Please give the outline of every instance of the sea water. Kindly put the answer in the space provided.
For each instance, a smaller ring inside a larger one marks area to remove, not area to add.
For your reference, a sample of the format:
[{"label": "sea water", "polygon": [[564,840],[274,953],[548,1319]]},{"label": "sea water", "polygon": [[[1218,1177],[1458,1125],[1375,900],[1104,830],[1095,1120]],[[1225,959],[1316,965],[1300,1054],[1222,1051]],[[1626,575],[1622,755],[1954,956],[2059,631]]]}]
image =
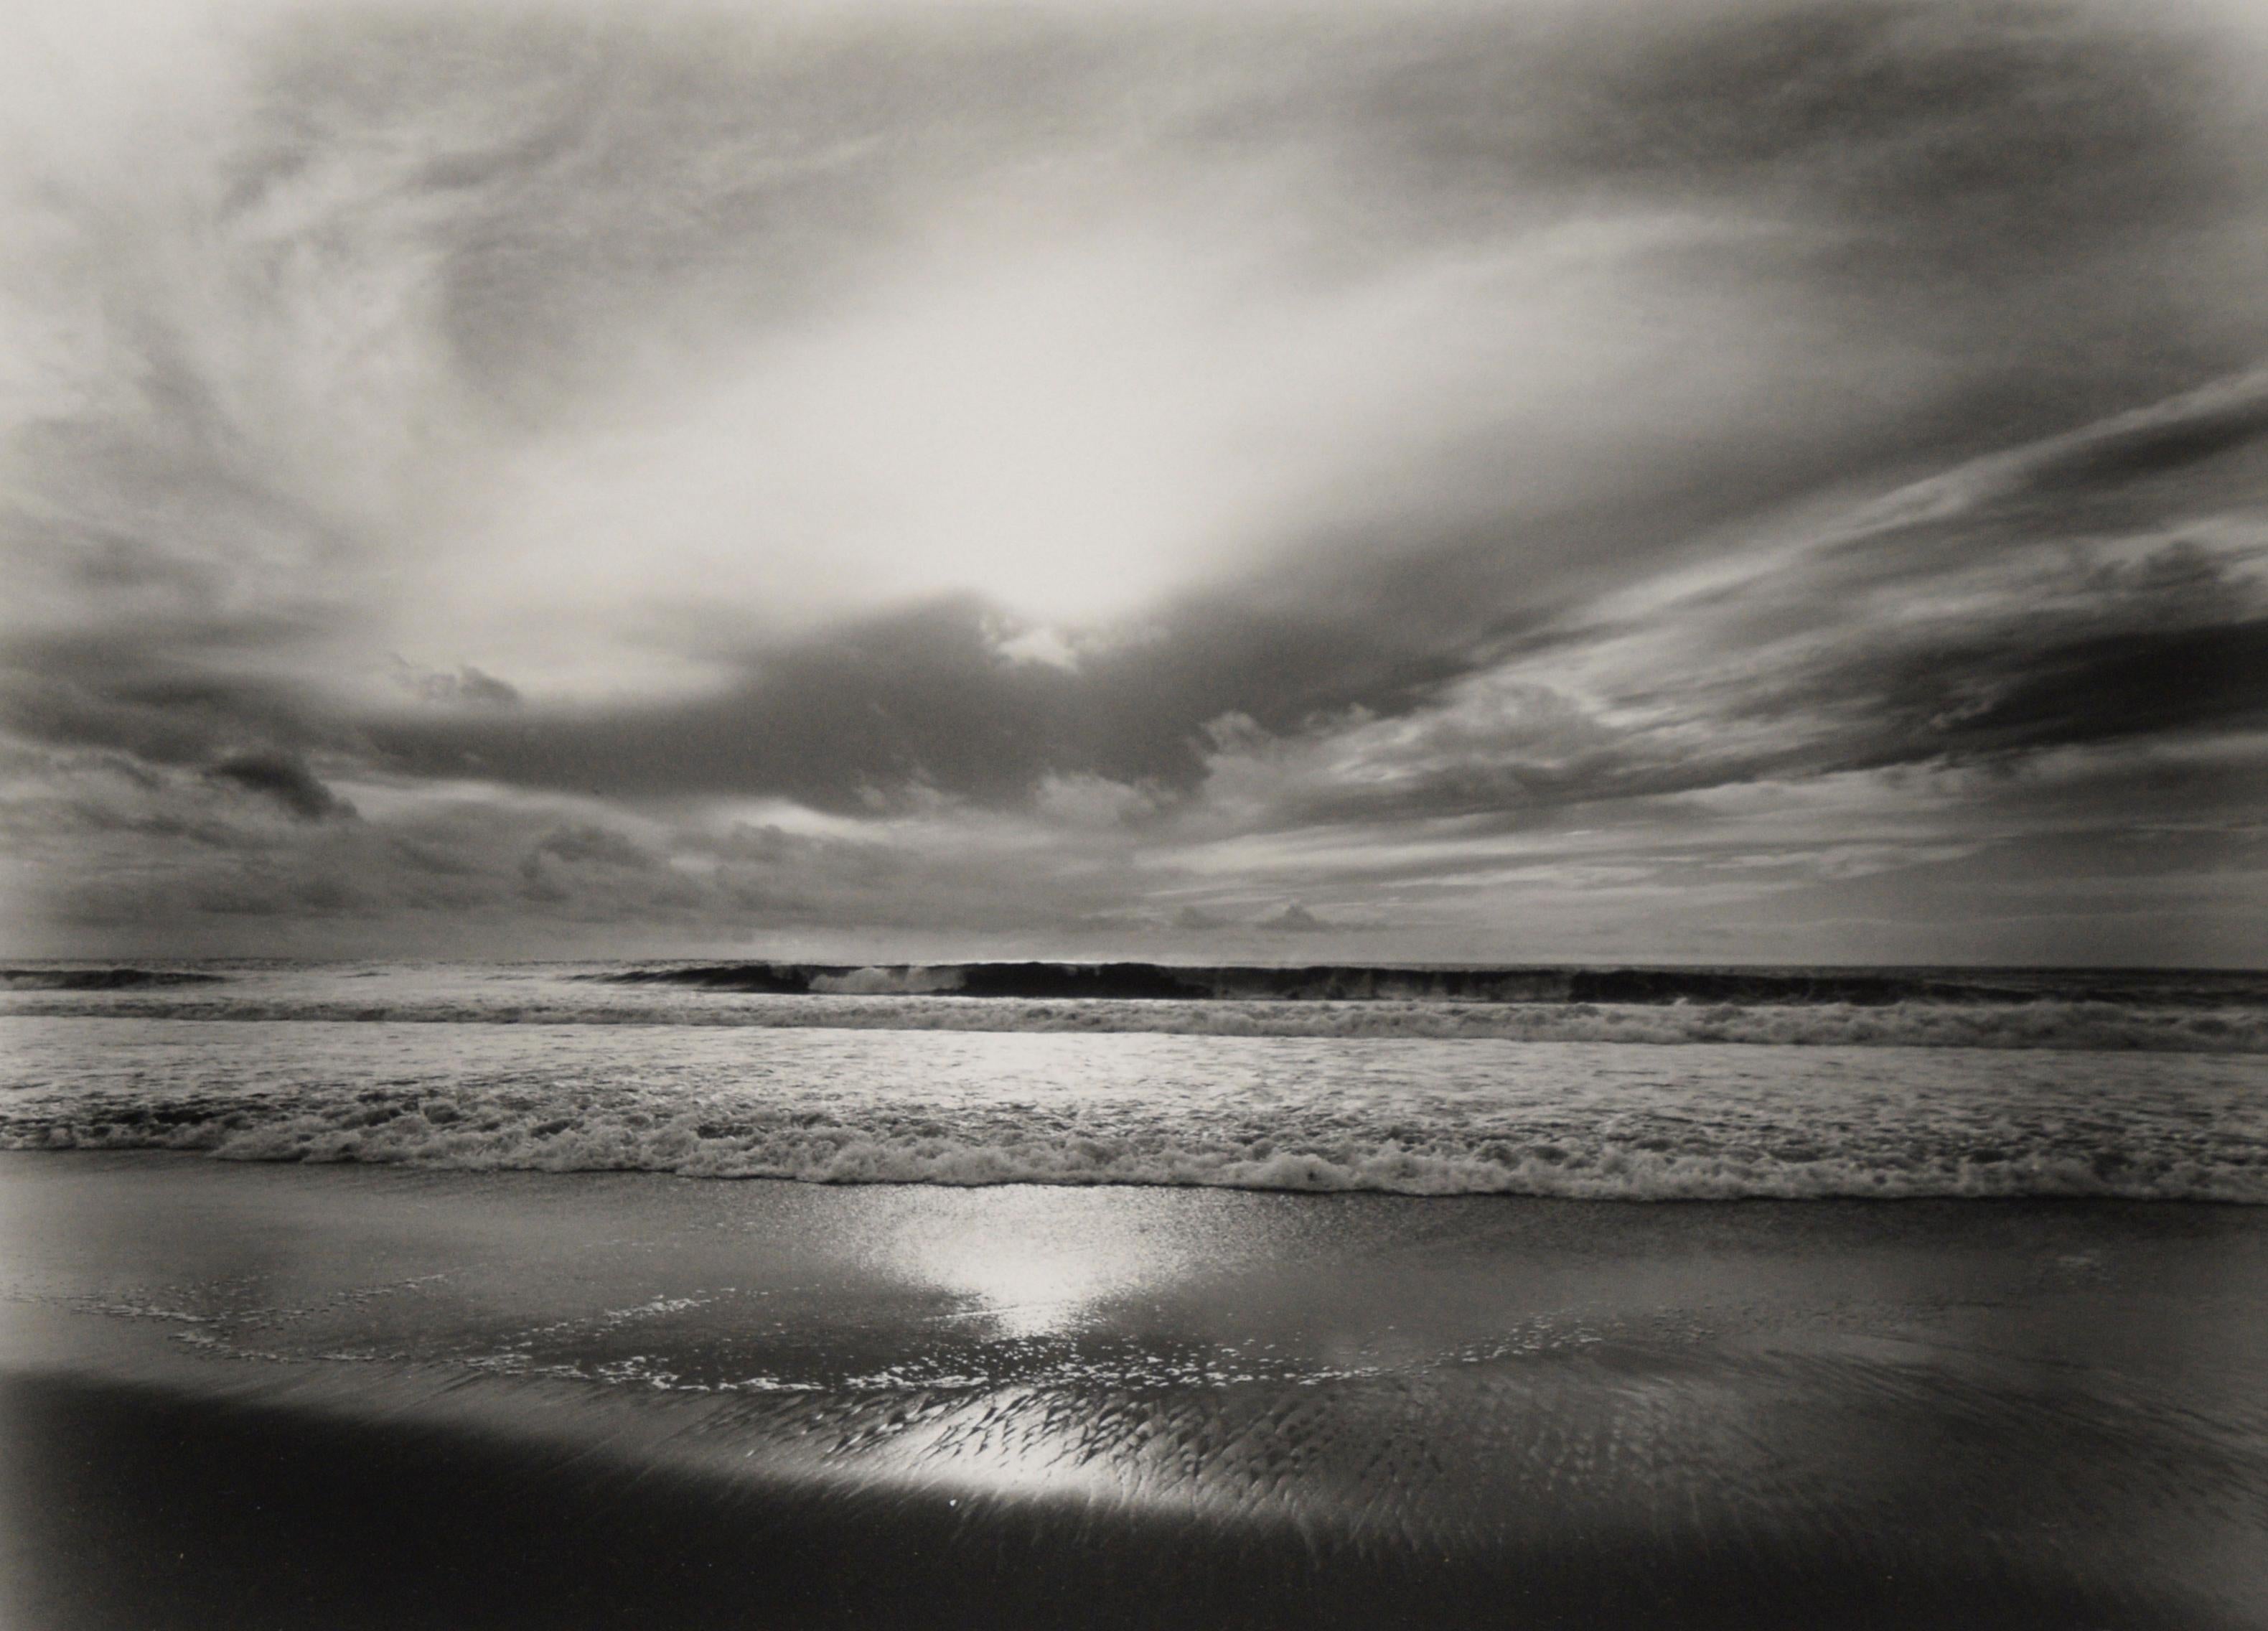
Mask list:
[{"label": "sea water", "polygon": [[1203,970],[1026,964],[855,970],[803,964],[260,964],[15,968],[0,996],[0,1146],[19,1148],[171,1148],[242,1160],[382,1162],[475,1170],[632,1170],[828,1182],[1123,1184],[1650,1199],[1760,1197],[2064,1196],[2268,1202],[2268,980],[2247,974],[1927,970]]},{"label": "sea water", "polygon": [[[2268,1226],[2268,1074],[2257,977],[1876,970],[1205,970],[282,963],[15,970],[0,1007],[0,1411],[12,1421],[0,1494],[26,1623],[157,1623],[183,1603],[208,1621],[749,1623],[1052,1623],[1302,1624],[1569,1624],[2241,1627],[2262,1624]],[[420,1593],[477,1590],[508,1557],[508,1610]]]}]

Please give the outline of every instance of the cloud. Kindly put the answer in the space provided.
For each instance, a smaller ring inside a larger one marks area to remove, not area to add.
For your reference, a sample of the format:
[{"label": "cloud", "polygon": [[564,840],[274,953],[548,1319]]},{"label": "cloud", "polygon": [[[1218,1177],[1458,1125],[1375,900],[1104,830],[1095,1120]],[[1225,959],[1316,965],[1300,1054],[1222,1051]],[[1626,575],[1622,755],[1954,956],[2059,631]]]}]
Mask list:
[{"label": "cloud", "polygon": [[460,665],[454,672],[419,668],[396,657],[394,678],[401,689],[425,702],[479,707],[509,707],[518,705],[523,699],[519,689],[468,664]]},{"label": "cloud", "polygon": [[2073,520],[2104,517],[2130,523],[2138,516],[2161,522],[2216,498],[2243,501],[2257,497],[2257,456],[2268,438],[2268,369],[2242,372],[2019,447],[1968,461],[1943,473],[1910,483],[1851,517],[1848,544],[1882,537],[1926,538],[1934,528],[2058,522],[2067,531]]},{"label": "cloud", "polygon": [[[2187,877],[2240,853],[2268,685],[2267,291],[2248,272],[2268,205],[2252,151],[2268,97],[2268,36],[2241,13],[1876,4],[1301,9],[1222,19],[1167,4],[1049,8],[978,23],[953,11],[514,7],[480,16],[232,2],[122,30],[43,11],[36,50],[0,53],[10,144],[0,183],[0,539],[11,567],[0,692],[0,811],[39,916],[249,934],[306,918],[350,934],[922,934],[1049,941],[1191,927],[1266,951],[1278,903],[1322,900],[1331,936],[1446,956],[1535,934],[1859,949],[1900,877],[1953,922],[1983,875],[2084,850],[2110,879],[2124,829],[2204,820]],[[2063,869],[2097,913],[2180,880],[2096,885]]]},{"label": "cloud", "polygon": [[[1241,577],[1339,579],[1317,542],[1433,567],[1384,578],[1454,594],[1464,575],[1530,595],[1586,561],[1671,547],[1700,506],[1767,498],[1805,475],[1911,446],[1917,409],[1962,416],[1962,340],[2052,321],[2064,355],[2096,323],[2132,324],[2133,267],[2096,262],[2220,187],[2196,118],[2205,67],[2175,39],[2007,11],[1955,20],[1863,5],[1821,15],[1713,8],[1703,20],[1634,30],[1491,12],[1418,27],[1382,16],[1321,44],[1290,18],[1226,38],[1202,74],[1127,13],[978,32],[932,18],[818,43],[806,19],[743,34],[719,19],[546,12],[408,23],[333,10],[246,24],[164,181],[67,150],[44,175],[55,255],[122,321],[30,313],[62,347],[55,398],[36,403],[37,491],[23,531],[58,611],[85,608],[70,566],[99,543],[156,596],[220,617],[247,595],[357,624],[353,642],[485,651],[556,691],[713,682],[717,648],[964,590],[1060,621],[1107,618]],[[1992,300],[1979,256],[2056,256],[2079,285],[2055,302]],[[1991,382],[2000,424],[2024,376],[2004,355]],[[1580,513],[1583,548],[1517,546]],[[1863,266],[1932,298],[1889,309]]]},{"label": "cloud", "polygon": [[1325,932],[1331,926],[1300,903],[1294,901],[1285,904],[1280,911],[1263,920],[1258,926],[1270,933],[1309,934]]},{"label": "cloud", "polygon": [[652,857],[623,835],[597,824],[557,828],[544,835],[529,852],[530,865],[543,857],[550,857],[571,865],[595,865],[637,870],[649,870],[656,864]]},{"label": "cloud", "polygon": [[232,755],[210,768],[208,776],[269,799],[300,820],[354,819],[355,807],[338,797],[314,775],[305,761],[292,755],[269,750],[258,750]]},{"label": "cloud", "polygon": [[[1414,801],[1440,812],[1635,796],[1775,776],[2038,752],[2124,737],[2244,727],[2261,719],[2261,618],[2268,610],[2268,532],[2251,491],[2268,437],[2235,438],[2220,416],[2227,395],[2215,390],[1955,470],[1896,498],[1807,519],[1805,531],[1716,554],[1703,567],[1637,584],[1511,644],[1506,655],[1390,718],[1353,713],[1282,742],[1266,737],[1216,757],[1216,771],[1240,786],[1268,772],[1305,779],[1312,803],[1373,808]],[[2161,438],[2209,428],[2230,472],[2154,460],[2114,460],[2130,435]]]}]

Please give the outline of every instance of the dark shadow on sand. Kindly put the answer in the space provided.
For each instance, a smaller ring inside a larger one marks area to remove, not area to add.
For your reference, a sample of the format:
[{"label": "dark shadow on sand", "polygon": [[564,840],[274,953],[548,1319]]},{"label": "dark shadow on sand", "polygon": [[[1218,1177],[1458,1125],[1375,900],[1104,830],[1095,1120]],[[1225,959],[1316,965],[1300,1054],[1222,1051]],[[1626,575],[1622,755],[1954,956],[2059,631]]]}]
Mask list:
[{"label": "dark shadow on sand", "polygon": [[850,1489],[824,1493],[665,1468],[428,1423],[364,1421],[49,1376],[0,1378],[11,1461],[4,1473],[10,1624],[47,1631],[265,1627],[1656,1627],[1830,1631],[1834,1627],[2214,1627],[2193,1605],[2105,1598],[2065,1582],[1896,1567],[1896,1539],[1835,1554],[1793,1551],[1749,1533],[1700,1546],[1613,1535],[1542,1549],[1370,1544],[1268,1524],[1050,1503]]}]

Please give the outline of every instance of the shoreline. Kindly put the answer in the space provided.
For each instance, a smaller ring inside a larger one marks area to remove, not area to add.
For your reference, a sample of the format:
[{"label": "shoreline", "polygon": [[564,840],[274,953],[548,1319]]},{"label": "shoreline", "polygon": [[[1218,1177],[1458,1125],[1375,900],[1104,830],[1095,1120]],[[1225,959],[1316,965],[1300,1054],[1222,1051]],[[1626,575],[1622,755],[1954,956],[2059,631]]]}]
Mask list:
[{"label": "shoreline", "polygon": [[1955,1194],[1934,1192],[1567,1194],[1506,1189],[1421,1191],[1353,1186],[1307,1188],[1262,1182],[1191,1182],[1170,1178],[1008,1177],[973,1180],[910,1177],[814,1177],[756,1171],[698,1171],[630,1164],[608,1167],[462,1166],[411,1159],[330,1159],[292,1153],[247,1155],[197,1148],[88,1144],[0,1147],[0,1159],[99,1162],[108,1160],[331,1171],[358,1170],[414,1174],[563,1180],[637,1178],[692,1185],[772,1186],[822,1191],[1121,1193],[1188,1192],[1292,1197],[1320,1201],[1602,1207],[1668,1212],[1753,1208],[1807,1212],[1817,1208],[1974,1208],[1982,1213],[2124,1212],[2268,1216],[2268,1199],[2228,1199],[2166,1194],[1997,1192]]},{"label": "shoreline", "polygon": [[0,1156],[0,1235],[11,1250],[0,1340],[0,1434],[13,1622],[70,1631],[270,1623],[335,1626],[935,1625],[2160,1627],[2234,1631],[2267,1611],[2268,1214],[2243,1206],[2072,1200],[1630,1204],[1524,1199],[1020,1186],[981,1190],[657,1181],[664,1176],[256,1165],[151,1154]]}]

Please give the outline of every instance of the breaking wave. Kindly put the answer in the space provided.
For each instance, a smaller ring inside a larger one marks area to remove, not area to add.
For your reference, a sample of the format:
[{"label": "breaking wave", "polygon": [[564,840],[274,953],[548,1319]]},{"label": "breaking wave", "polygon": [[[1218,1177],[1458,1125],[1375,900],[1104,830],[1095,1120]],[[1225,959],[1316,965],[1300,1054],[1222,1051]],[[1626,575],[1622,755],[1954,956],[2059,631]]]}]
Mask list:
[{"label": "breaking wave", "polygon": [[624,1025],[972,1032],[1141,1032],[1191,1037],[1311,1037],[1800,1045],[1820,1048],[2055,1048],[2158,1052],[2268,1052],[2268,977],[2242,973],[2064,973],[1997,970],[1992,985],[1888,970],[1661,970],[1658,969],[1160,969],[1153,964],[683,964],[606,969],[580,964],[225,964],[207,974],[162,969],[13,969],[0,990],[0,1013],[29,1016],[534,1025]]},{"label": "breaking wave", "polygon": [[1624,968],[1333,965],[1283,966],[1035,962],[857,966],[763,962],[657,965],[591,975],[599,982],[751,993],[946,994],[992,999],[1134,1000],[1373,1001],[1605,1005],[1734,1004],[1748,1006],[1883,1007],[1914,1002],[2003,1005],[2058,1000],[2196,1008],[2268,1004],[2268,975],[2205,970],[2005,970],[1985,971],[1804,968]]},{"label": "breaking wave", "polygon": [[233,1160],[405,1164],[477,1170],[656,1171],[693,1177],[774,1177],[826,1184],[1131,1185],[1433,1195],[1491,1193],[1606,1199],[1888,1198],[2058,1196],[2268,1203],[2268,1170],[2254,1160],[2228,1165],[2194,1159],[2140,1159],[2111,1147],[1827,1151],[1812,1139],[1725,1147],[1685,1133],[1675,1137],[1469,1138],[1441,1131],[1411,1139],[1351,1129],[1309,1138],[1261,1125],[1131,1138],[1108,1132],[946,1123],[933,1115],[873,1112],[858,1118],[760,1113],[733,1118],[518,1109],[476,1094],[434,1101],[389,1094],[335,1107],[92,1107],[88,1115],[0,1131],[7,1148],[192,1149]]},{"label": "breaking wave", "polygon": [[224,983],[225,976],[177,970],[153,970],[133,967],[65,968],[56,967],[0,967],[0,991],[94,992]]},{"label": "breaking wave", "polygon": [[1401,1039],[1349,1048],[1324,1039],[800,1031],[512,1030],[245,1025],[131,1044],[98,1023],[15,1020],[32,1028],[0,1106],[0,1145],[24,1149],[184,1149],[236,1160],[399,1163],[476,1170],[622,1170],[833,1183],[1145,1185],[1621,1199],[2071,1196],[2268,1203],[2268,1086],[2251,1060],[2114,1055],[1537,1045],[1534,1048]]},{"label": "breaking wave", "polygon": [[247,963],[202,970],[46,967],[0,970],[0,1015],[195,1020],[772,1028],[972,1032],[1129,1032],[1233,1037],[1392,1038],[2248,1053],[2268,1052],[2268,975],[2237,971],[1389,968],[1340,965],[1196,968],[1144,963],[829,964],[770,963],[645,965]]},{"label": "breaking wave", "polygon": [[1490,1003],[1377,999],[1366,1001],[967,999],[874,992],[851,976],[836,989],[807,995],[651,993],[649,1000],[608,1000],[601,988],[346,995],[333,992],[270,993],[230,988],[223,993],[25,993],[0,1010],[19,1015],[261,1022],[321,1022],[1050,1033],[1146,1033],[1225,1037],[1414,1038],[1676,1045],[1695,1044],[2230,1053],[2268,1053],[2268,1009],[2136,1007],[2109,1002],[2041,1000],[2004,1007],[1910,1001],[1882,1007],[1848,1005]]}]

